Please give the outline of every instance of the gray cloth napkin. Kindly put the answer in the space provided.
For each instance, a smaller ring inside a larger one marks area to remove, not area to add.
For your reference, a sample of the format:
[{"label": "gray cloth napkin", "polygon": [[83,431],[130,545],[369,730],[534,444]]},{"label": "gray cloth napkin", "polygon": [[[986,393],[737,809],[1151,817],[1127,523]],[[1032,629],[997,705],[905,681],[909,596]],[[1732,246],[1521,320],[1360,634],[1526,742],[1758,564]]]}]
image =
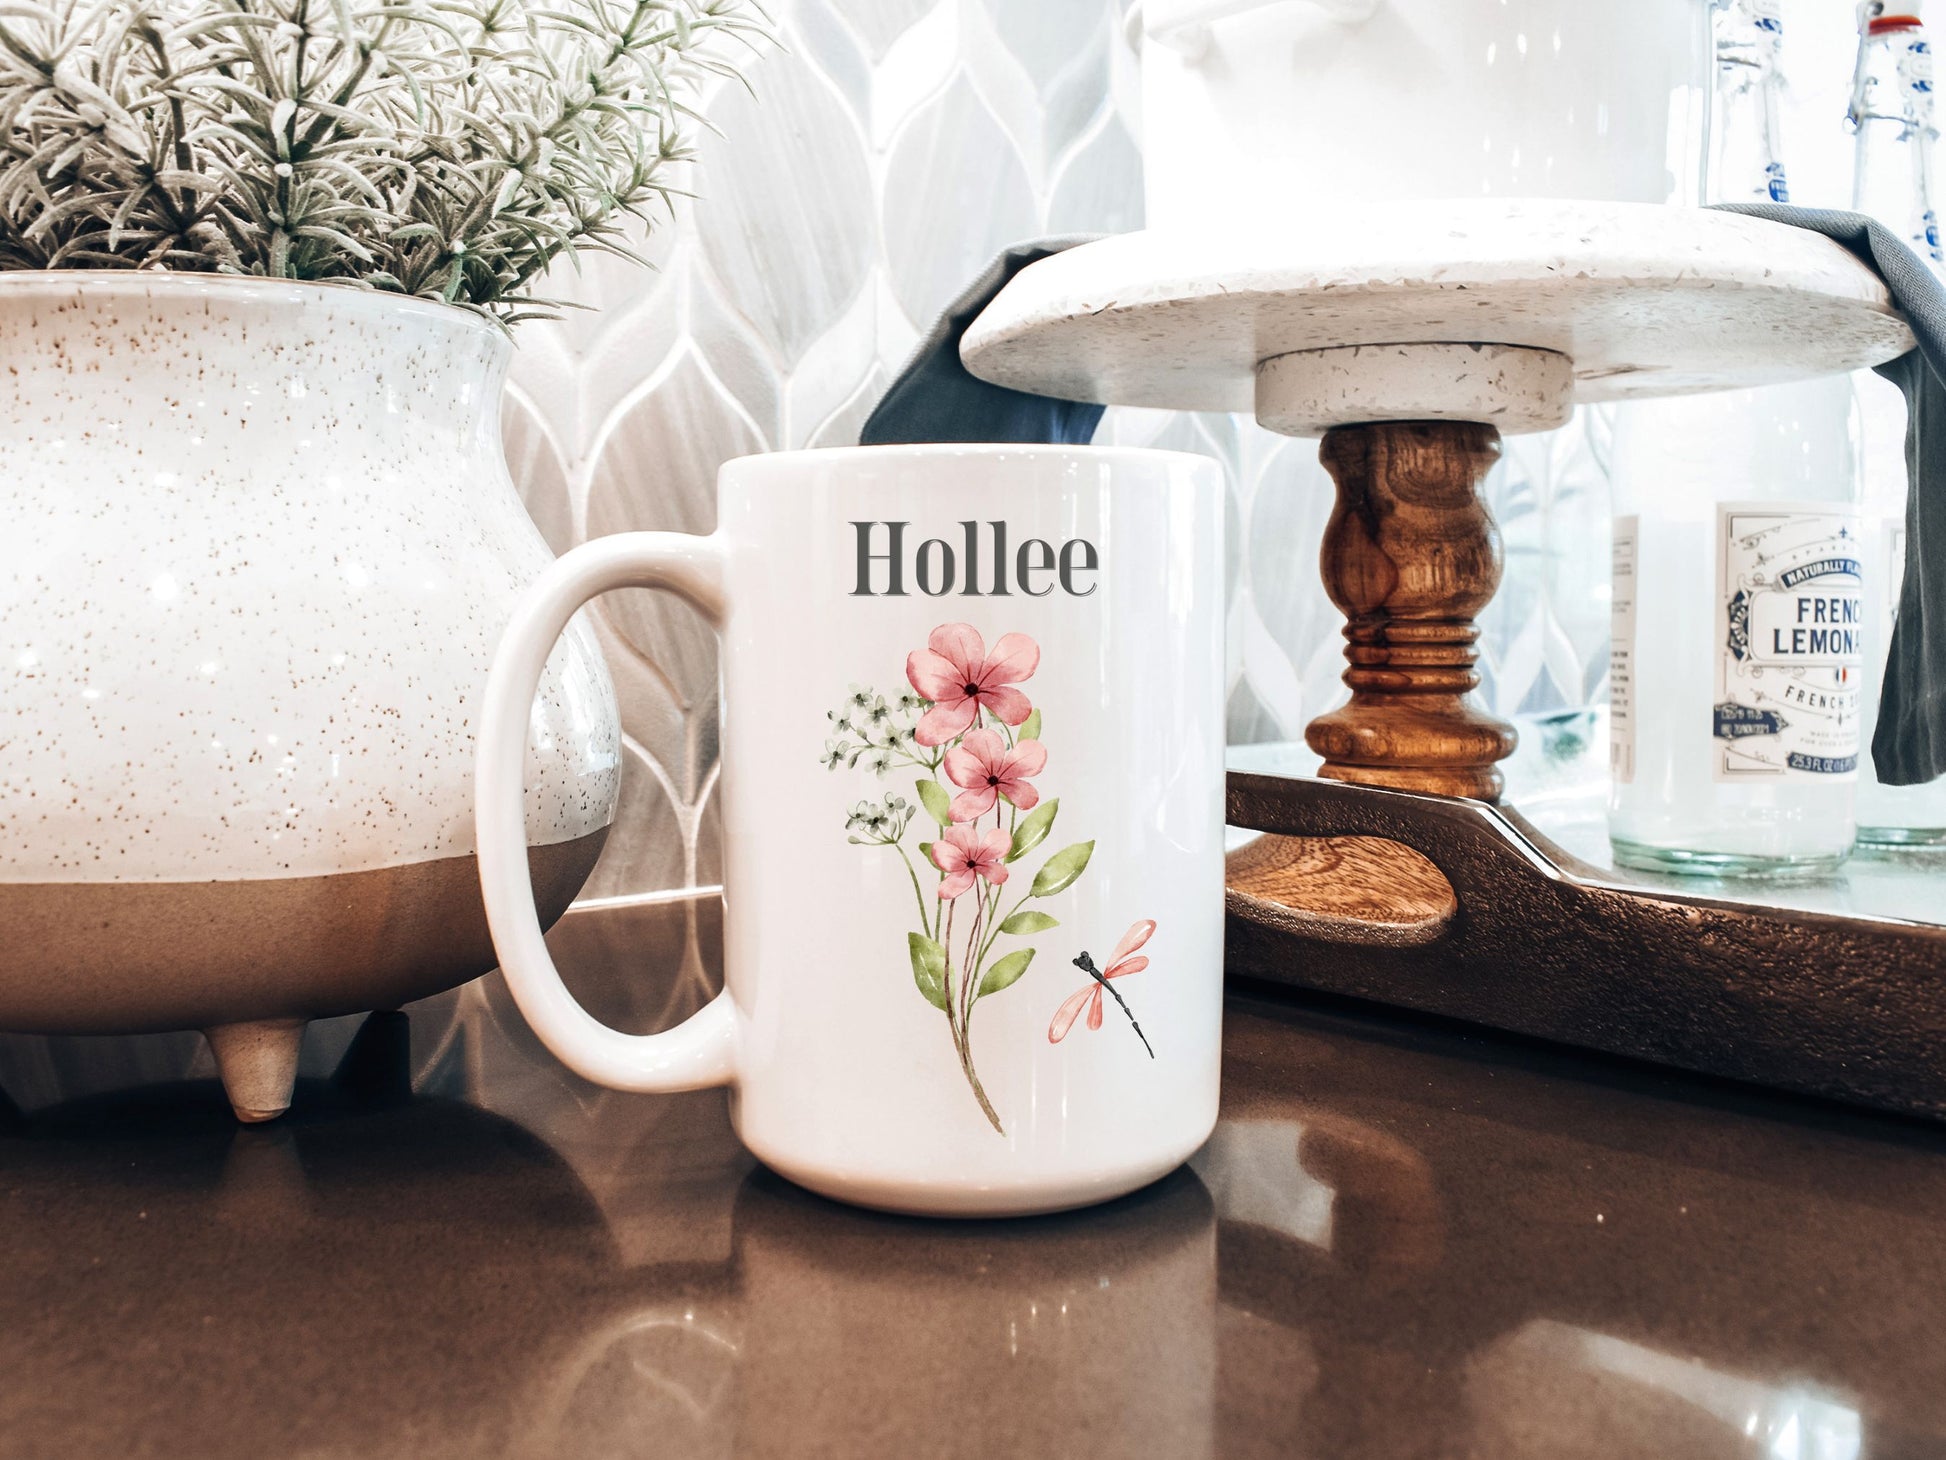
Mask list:
[{"label": "gray cloth napkin", "polygon": [[[1876,221],[1856,213],[1773,204],[1725,204],[1722,208],[1817,231],[1836,240],[1878,273],[1913,329],[1919,348],[1876,369],[1902,389],[1908,405],[1907,468],[1912,485],[1907,513],[1906,568],[1871,751],[1880,781],[1893,785],[1921,784],[1946,774],[1946,385],[1946,288],[1904,243]],[[960,361],[959,342],[967,327],[1022,267],[1090,238],[1063,236],[1014,245],[1003,252],[946,310],[872,413],[860,434],[863,445],[943,441],[1088,443],[1104,408],[1002,388],[973,378]]]},{"label": "gray cloth napkin", "polygon": [[959,340],[980,312],[1024,266],[1100,235],[1062,235],[1009,246],[949,304],[865,422],[859,441],[865,445],[941,442],[1020,442],[1087,444],[1105,411],[1099,404],[1064,401],[994,385],[976,378],[961,364]]}]

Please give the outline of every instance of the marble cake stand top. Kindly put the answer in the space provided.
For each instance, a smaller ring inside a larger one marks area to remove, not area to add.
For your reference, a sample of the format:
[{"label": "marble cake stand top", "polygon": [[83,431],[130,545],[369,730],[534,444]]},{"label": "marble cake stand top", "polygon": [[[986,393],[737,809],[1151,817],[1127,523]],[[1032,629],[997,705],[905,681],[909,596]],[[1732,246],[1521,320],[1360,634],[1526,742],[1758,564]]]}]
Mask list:
[{"label": "marble cake stand top", "polygon": [[1135,232],[1079,246],[1024,268],[977,319],[961,343],[967,368],[988,381],[1056,397],[1142,406],[1257,412],[1267,425],[1300,435],[1363,419],[1487,420],[1513,432],[1557,425],[1573,404],[1784,382],[1876,364],[1911,349],[1912,337],[1879,278],[1838,244],[1806,230],[1740,215],[1674,206],[1546,200],[1481,200],[1361,205],[1245,227]]}]

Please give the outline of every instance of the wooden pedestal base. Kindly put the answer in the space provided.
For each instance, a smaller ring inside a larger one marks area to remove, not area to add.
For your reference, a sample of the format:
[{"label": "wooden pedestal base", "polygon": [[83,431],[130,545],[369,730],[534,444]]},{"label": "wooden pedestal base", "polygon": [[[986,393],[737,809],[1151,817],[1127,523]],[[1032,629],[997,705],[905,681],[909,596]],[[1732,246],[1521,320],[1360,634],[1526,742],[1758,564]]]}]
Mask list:
[{"label": "wooden pedestal base", "polygon": [[1346,614],[1348,704],[1311,722],[1305,739],[1325,760],[1321,776],[1360,784],[1494,801],[1504,785],[1495,763],[1513,752],[1514,728],[1474,708],[1465,697],[1478,686],[1475,615],[1491,600],[1502,575],[1498,533],[1480,495],[1481,480],[1499,456],[1499,432],[1491,425],[1447,422],[1404,422],[1342,426],[1325,433],[1319,455],[1338,487],[1321,554],[1322,579],[1334,603]]}]

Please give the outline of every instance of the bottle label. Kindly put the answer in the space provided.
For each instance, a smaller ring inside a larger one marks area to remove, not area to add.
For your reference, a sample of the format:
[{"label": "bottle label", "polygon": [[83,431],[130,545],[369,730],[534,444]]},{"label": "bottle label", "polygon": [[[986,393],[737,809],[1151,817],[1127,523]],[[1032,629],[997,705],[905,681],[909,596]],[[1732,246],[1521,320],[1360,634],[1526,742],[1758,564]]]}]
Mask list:
[{"label": "bottle label", "polygon": [[1636,719],[1635,655],[1639,520],[1638,515],[1617,516],[1613,521],[1610,670],[1610,766],[1613,779],[1618,784],[1632,783],[1635,775]]},{"label": "bottle label", "polygon": [[1712,712],[1713,776],[1719,782],[1788,779],[1828,782],[1855,777],[1860,745],[1858,717],[1864,611],[1861,526],[1857,513],[1822,503],[1725,503],[1717,509],[1717,640],[1715,701]]}]

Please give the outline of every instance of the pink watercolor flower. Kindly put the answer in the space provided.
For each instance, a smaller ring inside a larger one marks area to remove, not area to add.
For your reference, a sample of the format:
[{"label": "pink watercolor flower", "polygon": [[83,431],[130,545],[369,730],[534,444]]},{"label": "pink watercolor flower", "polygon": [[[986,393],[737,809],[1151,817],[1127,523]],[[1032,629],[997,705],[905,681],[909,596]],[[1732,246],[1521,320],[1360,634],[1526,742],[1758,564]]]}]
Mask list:
[{"label": "pink watercolor flower", "polygon": [[973,886],[977,875],[996,885],[1003,884],[1010,876],[1004,860],[1011,847],[1011,838],[1000,828],[990,829],[983,837],[970,825],[956,825],[944,831],[932,847],[932,860],[945,875],[937,891],[941,899],[956,899]]},{"label": "pink watercolor flower", "polygon": [[915,739],[927,748],[945,744],[974,725],[982,709],[1011,727],[1024,723],[1032,708],[1027,696],[1011,686],[1034,675],[1041,652],[1032,637],[1019,633],[1004,634],[989,657],[980,633],[969,624],[959,623],[935,627],[927,648],[908,655],[907,674],[914,691],[934,703],[917,724]]},{"label": "pink watercolor flower", "polygon": [[1003,796],[1019,810],[1030,810],[1038,803],[1038,790],[1025,778],[1042,772],[1046,762],[1046,750],[1039,740],[1024,740],[1010,747],[999,733],[984,727],[967,732],[958,746],[948,752],[944,761],[945,774],[964,791],[952,801],[949,812],[955,822],[969,822],[994,809],[997,796]]}]

